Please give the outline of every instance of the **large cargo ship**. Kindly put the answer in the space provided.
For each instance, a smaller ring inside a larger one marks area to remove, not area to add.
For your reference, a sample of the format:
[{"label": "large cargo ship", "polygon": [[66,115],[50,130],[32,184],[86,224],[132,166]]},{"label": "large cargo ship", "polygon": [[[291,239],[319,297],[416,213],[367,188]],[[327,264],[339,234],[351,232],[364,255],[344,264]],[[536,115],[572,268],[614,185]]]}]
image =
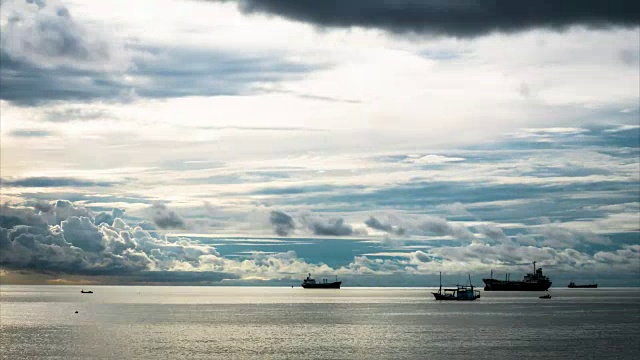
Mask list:
[{"label": "large cargo ship", "polygon": [[504,280],[493,279],[493,276],[483,279],[485,286],[484,291],[546,291],[553,284],[547,276],[543,275],[542,268],[536,268],[536,263],[534,260],[533,265],[534,272],[526,274],[522,281],[512,281],[508,279]]},{"label": "large cargo ship", "polygon": [[315,279],[311,278],[309,273],[307,278],[303,280],[302,287],[306,289],[340,289],[342,281],[337,281],[337,276],[335,282],[330,282],[329,283],[327,279],[323,279],[319,284]]}]

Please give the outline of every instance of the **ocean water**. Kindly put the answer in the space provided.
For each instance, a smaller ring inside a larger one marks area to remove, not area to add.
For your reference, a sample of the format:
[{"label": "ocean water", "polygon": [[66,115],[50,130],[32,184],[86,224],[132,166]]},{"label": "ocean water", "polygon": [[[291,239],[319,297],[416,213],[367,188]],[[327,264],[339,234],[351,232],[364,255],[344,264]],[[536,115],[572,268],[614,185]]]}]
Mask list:
[{"label": "ocean water", "polygon": [[306,290],[301,288],[249,287],[90,286],[95,294],[81,294],[79,286],[30,286],[2,285],[0,289],[0,359],[348,359],[637,359],[640,352],[640,289],[613,288],[587,289],[551,289],[552,299],[538,299],[539,293],[503,292],[483,292],[479,300],[471,302],[440,302],[434,300],[428,288],[345,288],[338,290]]}]

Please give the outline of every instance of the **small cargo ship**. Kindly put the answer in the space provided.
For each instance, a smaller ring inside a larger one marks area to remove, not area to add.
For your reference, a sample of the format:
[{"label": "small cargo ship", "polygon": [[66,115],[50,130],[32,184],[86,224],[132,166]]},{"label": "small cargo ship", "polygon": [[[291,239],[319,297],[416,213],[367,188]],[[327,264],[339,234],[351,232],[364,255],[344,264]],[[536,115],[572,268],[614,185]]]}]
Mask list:
[{"label": "small cargo ship", "polygon": [[319,284],[315,279],[311,278],[311,274],[309,274],[307,278],[303,280],[302,287],[306,289],[340,289],[342,281],[338,281],[336,275],[336,282],[328,282],[328,279],[324,279]]},{"label": "small cargo ship", "polygon": [[599,286],[595,283],[589,284],[576,284],[572,281],[571,281],[568,286],[568,288],[596,288]]},{"label": "small cargo ship", "polygon": [[484,291],[546,291],[553,284],[547,276],[543,275],[542,268],[536,269],[536,263],[534,260],[533,265],[534,272],[526,274],[522,281],[512,281],[508,278],[504,280],[493,279],[493,271],[491,274],[491,278],[482,279],[485,284]]},{"label": "small cargo ship", "polygon": [[457,285],[456,289],[442,289],[442,277],[440,272],[440,282],[439,291],[432,293],[436,300],[468,301],[472,301],[481,297],[479,291],[475,290],[471,283],[470,274],[469,277],[469,282],[470,286]]}]

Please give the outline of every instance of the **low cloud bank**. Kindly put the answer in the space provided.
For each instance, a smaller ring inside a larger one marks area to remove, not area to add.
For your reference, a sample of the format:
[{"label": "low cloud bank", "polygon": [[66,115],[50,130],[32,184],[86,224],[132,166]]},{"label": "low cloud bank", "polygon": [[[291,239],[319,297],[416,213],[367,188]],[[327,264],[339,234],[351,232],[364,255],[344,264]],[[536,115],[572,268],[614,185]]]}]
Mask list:
[{"label": "low cloud bank", "polygon": [[[129,282],[210,284],[228,280],[235,284],[252,283],[263,281],[290,281],[310,272],[318,276],[338,275],[346,279],[369,279],[369,284],[383,284],[375,281],[392,281],[390,277],[424,276],[442,271],[450,274],[488,272],[492,269],[524,272],[530,270],[530,262],[534,260],[556,273],[596,272],[610,274],[640,275],[640,245],[624,245],[608,250],[587,252],[569,248],[546,246],[540,243],[554,239],[566,244],[567,230],[556,224],[543,224],[540,229],[545,234],[537,240],[532,236],[518,235],[511,239],[499,228],[487,225],[477,226],[478,237],[492,237],[494,242],[473,241],[461,246],[444,246],[414,251],[361,255],[356,255],[351,262],[339,267],[331,267],[323,263],[311,263],[290,250],[278,253],[255,252],[241,258],[223,257],[214,247],[189,238],[162,236],[156,233],[157,226],[147,220],[137,224],[130,224],[123,220],[123,209],[97,213],[64,200],[59,200],[54,203],[38,203],[31,207],[22,207],[5,204],[0,207],[0,269],[75,276],[107,277],[122,279],[121,283]],[[352,234],[355,230],[341,218],[327,221],[309,217],[304,224],[320,234]],[[437,234],[468,234],[455,225],[441,220],[428,219],[417,224]],[[282,227],[283,232],[294,229],[293,217],[275,211],[271,222]],[[574,231],[574,235],[600,245],[608,239]],[[368,226],[385,231],[397,231],[394,226],[370,220]],[[535,246],[526,244],[536,242]]]}]

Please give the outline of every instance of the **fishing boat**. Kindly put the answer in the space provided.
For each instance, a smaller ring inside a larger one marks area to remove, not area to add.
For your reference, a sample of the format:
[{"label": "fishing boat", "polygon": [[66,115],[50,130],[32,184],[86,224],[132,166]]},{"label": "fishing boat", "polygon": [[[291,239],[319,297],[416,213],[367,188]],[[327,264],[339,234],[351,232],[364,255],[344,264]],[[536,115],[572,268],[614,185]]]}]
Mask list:
[{"label": "fishing boat", "polygon": [[440,280],[439,291],[432,293],[436,300],[444,300],[467,301],[472,301],[480,298],[480,292],[474,289],[474,287],[471,282],[470,273],[469,276],[469,286],[461,285],[457,285],[456,288],[444,289],[442,287],[442,277],[440,271]]},{"label": "fishing boat", "polygon": [[341,284],[342,282],[338,280],[336,275],[336,282],[330,282],[326,279],[324,279],[319,283],[308,274],[307,278],[303,280],[302,287],[306,289],[340,289]]}]

